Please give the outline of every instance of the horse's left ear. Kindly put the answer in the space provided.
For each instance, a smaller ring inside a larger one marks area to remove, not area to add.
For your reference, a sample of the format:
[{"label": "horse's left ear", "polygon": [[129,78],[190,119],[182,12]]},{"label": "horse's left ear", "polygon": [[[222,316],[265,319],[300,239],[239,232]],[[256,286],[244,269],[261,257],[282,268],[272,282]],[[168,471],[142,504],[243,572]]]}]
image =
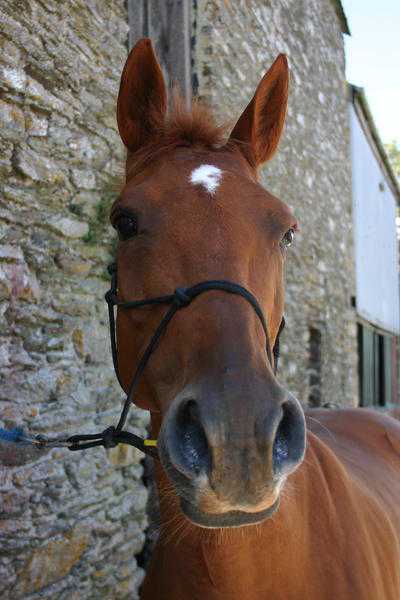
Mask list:
[{"label": "horse's left ear", "polygon": [[254,96],[239,119],[230,136],[230,142],[236,143],[250,164],[256,168],[271,158],[276,150],[283,130],[287,108],[289,75],[287,58],[284,54],[280,54],[263,78],[258,86]]}]

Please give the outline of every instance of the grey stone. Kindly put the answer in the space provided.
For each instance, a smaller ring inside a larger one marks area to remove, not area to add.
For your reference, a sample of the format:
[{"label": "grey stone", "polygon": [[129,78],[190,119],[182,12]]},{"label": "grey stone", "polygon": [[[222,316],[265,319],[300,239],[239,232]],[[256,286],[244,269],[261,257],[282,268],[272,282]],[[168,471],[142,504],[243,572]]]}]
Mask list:
[{"label": "grey stone", "polygon": [[12,67],[6,66],[0,66],[0,79],[5,87],[7,87],[15,91],[20,92],[24,91],[26,84],[27,77],[25,71],[21,68]]},{"label": "grey stone", "polygon": [[9,103],[4,102],[0,100],[0,125],[4,139],[9,139],[13,141],[23,138],[25,131],[25,119],[23,111],[16,106]]},{"label": "grey stone", "polygon": [[48,225],[66,237],[73,238],[81,238],[88,233],[88,224],[84,222],[79,221],[70,217],[66,217],[52,216],[47,221]]},{"label": "grey stone", "polygon": [[72,179],[77,188],[80,188],[88,190],[95,188],[96,182],[94,173],[90,170],[82,170],[72,169]]},{"label": "grey stone", "polygon": [[31,136],[40,137],[47,136],[48,132],[48,125],[49,127],[48,119],[44,117],[40,117],[40,116],[32,112],[31,112],[26,115],[26,128],[27,134]]},{"label": "grey stone", "polygon": [[[19,172],[35,181],[41,181],[51,183],[55,183],[60,182],[60,171],[56,164],[50,159],[46,157],[37,155],[27,147],[22,147],[17,150],[15,158],[15,167]],[[64,178],[61,175],[61,182]]]},{"label": "grey stone", "polygon": [[12,166],[11,162],[13,151],[13,144],[9,141],[5,139],[0,139],[0,175],[4,177],[9,177],[12,172]]},{"label": "grey stone", "polygon": [[20,248],[16,246],[6,245],[0,245],[0,261],[4,260],[8,262],[20,262],[24,261],[24,257],[22,252]]}]

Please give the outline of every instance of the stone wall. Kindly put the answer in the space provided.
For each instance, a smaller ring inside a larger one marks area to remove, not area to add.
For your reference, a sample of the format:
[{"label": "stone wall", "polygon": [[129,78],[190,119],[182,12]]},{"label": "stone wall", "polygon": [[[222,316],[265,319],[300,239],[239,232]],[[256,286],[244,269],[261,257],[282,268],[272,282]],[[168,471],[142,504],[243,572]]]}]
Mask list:
[{"label": "stone wall", "polygon": [[[0,300],[1,322],[0,345],[0,426],[9,428],[20,424],[33,433],[90,432],[116,422],[123,397],[116,385],[110,357],[104,296],[108,283],[104,272],[112,250],[107,213],[120,179],[124,153],[116,132],[115,105],[121,68],[126,57],[128,28],[124,1],[80,0],[0,0],[0,122]],[[10,444],[0,448],[0,598],[7,600],[46,598],[68,600],[135,598],[143,573],[134,560],[144,540],[146,493],[141,481],[142,469],[137,451],[126,447],[106,453],[102,448],[73,454],[64,449],[45,452],[16,452]],[[137,411],[131,420],[130,428],[142,432],[145,418]]]},{"label": "stone wall", "polygon": [[[251,98],[260,79],[280,52],[288,54],[291,72],[290,98],[286,129],[277,155],[263,171],[262,180],[267,189],[292,206],[299,220],[300,230],[288,255],[286,279],[286,307],[287,327],[282,337],[280,376],[304,404],[316,397],[322,403],[357,404],[357,388],[356,321],[350,298],[354,294],[349,139],[343,39],[340,22],[336,12],[337,2],[329,0],[238,0],[234,2],[215,0],[195,0],[193,6],[193,83],[198,96],[212,106],[221,120],[232,119],[232,124]],[[319,373],[315,373],[315,356],[320,355]],[[320,390],[310,389],[316,381],[320,381]],[[309,348],[320,338],[320,349]]]}]

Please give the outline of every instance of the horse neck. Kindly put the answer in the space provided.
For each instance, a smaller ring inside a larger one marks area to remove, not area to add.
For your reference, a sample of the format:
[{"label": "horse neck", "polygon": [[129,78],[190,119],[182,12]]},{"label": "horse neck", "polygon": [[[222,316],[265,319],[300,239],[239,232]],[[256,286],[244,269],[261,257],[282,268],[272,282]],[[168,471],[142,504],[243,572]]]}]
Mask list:
[{"label": "horse neck", "polygon": [[[303,559],[292,555],[288,541],[295,536],[304,536],[301,514],[307,502],[307,463],[292,475],[284,490],[279,511],[270,519],[259,525],[227,530],[198,528],[192,525],[184,518],[179,508],[179,501],[161,466],[156,464],[155,475],[160,500],[160,534],[143,589],[143,600],[171,597],[177,600],[190,597],[206,597],[210,600],[221,598],[220,594],[231,600],[259,598],[260,590],[264,592],[266,584],[265,576],[267,568],[269,573],[291,573],[290,590],[291,595],[296,584],[292,578],[304,579],[304,568]],[[281,577],[274,577],[268,583],[268,593],[276,593],[280,599],[284,585]],[[161,421],[153,415],[152,422],[152,435],[157,437]],[[274,584],[280,587],[274,591]]]}]

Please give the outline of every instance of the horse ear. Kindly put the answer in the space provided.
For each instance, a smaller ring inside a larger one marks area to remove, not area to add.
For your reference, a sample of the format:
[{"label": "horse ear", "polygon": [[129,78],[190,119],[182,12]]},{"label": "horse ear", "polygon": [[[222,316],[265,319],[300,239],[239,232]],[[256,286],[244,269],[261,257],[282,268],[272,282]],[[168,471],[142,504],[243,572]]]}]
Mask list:
[{"label": "horse ear", "polygon": [[117,120],[119,132],[122,140],[129,151],[134,152],[150,140],[164,122],[167,103],[167,93],[163,75],[152,46],[151,40],[143,37],[132,49],[127,59],[122,73],[117,106]]},{"label": "horse ear", "polygon": [[287,108],[289,75],[287,58],[284,54],[280,54],[259,84],[254,96],[239,119],[230,136],[230,141],[238,145],[241,151],[252,166],[256,168],[271,158],[276,150],[283,130]]}]

